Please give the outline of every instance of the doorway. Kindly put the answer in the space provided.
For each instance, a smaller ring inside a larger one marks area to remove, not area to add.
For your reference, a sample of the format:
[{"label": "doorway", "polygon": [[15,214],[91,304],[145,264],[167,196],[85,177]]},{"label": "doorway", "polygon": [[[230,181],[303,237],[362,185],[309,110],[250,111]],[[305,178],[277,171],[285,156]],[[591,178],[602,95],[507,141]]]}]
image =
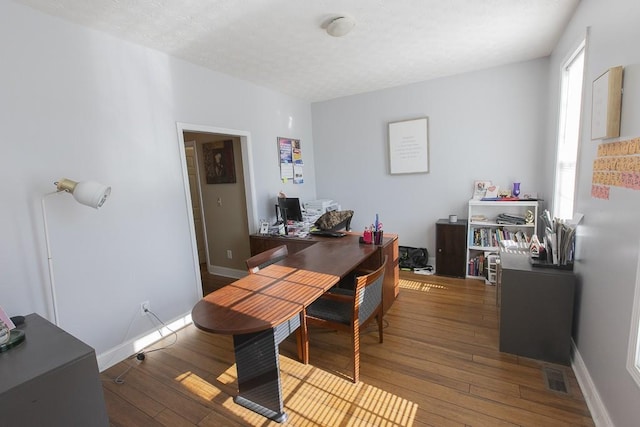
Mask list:
[{"label": "doorway", "polygon": [[[251,139],[248,132],[196,125],[178,123],[178,133],[188,214],[191,225],[190,229],[194,263],[200,277],[200,265],[204,257],[207,273],[239,279],[247,273],[243,261],[250,256],[249,235],[254,232],[257,222],[257,214],[255,207],[254,183],[250,143]],[[215,183],[207,180],[203,152],[205,143],[218,145],[222,142],[231,141],[235,173],[234,182]]]}]

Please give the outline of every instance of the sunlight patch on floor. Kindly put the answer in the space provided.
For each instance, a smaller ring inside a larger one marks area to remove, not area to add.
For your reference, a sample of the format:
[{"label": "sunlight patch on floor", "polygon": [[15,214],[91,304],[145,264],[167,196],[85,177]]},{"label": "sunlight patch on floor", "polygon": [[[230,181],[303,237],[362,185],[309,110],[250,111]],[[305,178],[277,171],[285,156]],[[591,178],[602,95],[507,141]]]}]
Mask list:
[{"label": "sunlight patch on floor", "polygon": [[226,385],[234,382],[237,381],[237,376],[236,365],[234,364],[231,366],[225,371],[219,375],[216,379],[221,383]]},{"label": "sunlight patch on floor", "polygon": [[208,382],[192,372],[188,371],[175,378],[181,385],[191,392],[206,400],[211,401],[222,393],[221,390],[212,385]]},{"label": "sunlight patch on floor", "polygon": [[[402,397],[361,381],[356,384],[334,372],[327,371],[310,365],[305,365],[281,355],[281,373],[283,401],[290,425],[303,426],[413,426],[419,405]],[[185,389],[208,401],[217,401],[232,414],[240,418],[250,425],[268,425],[271,421],[235,403],[232,396],[228,396],[224,391],[190,371],[186,371],[175,378]],[[217,378],[227,384],[235,379],[235,364]]]},{"label": "sunlight patch on floor", "polygon": [[447,289],[447,287],[443,285],[434,283],[430,283],[417,281],[404,279],[399,279],[399,287],[404,289],[408,289],[426,292],[428,292],[433,289]]},{"label": "sunlight patch on floor", "polygon": [[287,358],[283,357],[283,391],[286,409],[290,416],[290,420],[295,420],[302,425],[331,426],[335,425],[346,426],[388,426],[393,425],[412,426],[419,406],[415,403],[389,392],[361,381],[355,384],[348,379],[325,370],[308,365],[303,365]]}]

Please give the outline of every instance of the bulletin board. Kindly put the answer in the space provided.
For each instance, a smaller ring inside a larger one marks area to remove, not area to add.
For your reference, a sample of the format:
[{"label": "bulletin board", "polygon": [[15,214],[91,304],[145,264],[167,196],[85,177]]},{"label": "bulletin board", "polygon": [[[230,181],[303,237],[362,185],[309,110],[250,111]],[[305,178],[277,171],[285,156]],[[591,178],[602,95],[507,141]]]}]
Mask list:
[{"label": "bulletin board", "polygon": [[608,143],[603,143],[598,146],[597,152],[597,156],[593,163],[592,186],[591,196],[594,198],[608,200],[610,197],[610,187],[619,187],[634,190],[640,190],[640,137]]},{"label": "bulletin board", "polygon": [[429,173],[429,154],[428,131],[428,117],[424,117],[415,119],[388,123],[390,173],[394,174]]}]

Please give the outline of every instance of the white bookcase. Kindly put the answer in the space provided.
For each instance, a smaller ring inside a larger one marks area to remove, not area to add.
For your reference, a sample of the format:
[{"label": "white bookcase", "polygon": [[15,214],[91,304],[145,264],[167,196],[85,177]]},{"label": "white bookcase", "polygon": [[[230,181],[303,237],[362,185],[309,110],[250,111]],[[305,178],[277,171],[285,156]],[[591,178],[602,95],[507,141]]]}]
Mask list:
[{"label": "white bookcase", "polygon": [[[467,278],[487,279],[487,283],[495,283],[495,257],[488,256],[499,253],[499,242],[503,240],[528,241],[537,230],[538,212],[538,202],[522,200],[516,201],[492,201],[470,200],[468,206],[467,249]],[[523,224],[514,224],[502,223],[498,216],[502,214],[526,217],[529,212],[530,222]],[[485,260],[493,261],[490,266]],[[489,275],[485,270],[489,269]]]}]

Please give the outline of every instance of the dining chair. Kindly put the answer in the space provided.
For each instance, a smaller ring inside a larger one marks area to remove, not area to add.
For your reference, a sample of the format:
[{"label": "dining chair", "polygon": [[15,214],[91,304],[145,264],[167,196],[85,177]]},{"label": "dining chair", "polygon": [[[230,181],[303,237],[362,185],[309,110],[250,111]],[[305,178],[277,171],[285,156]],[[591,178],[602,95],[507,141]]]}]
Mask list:
[{"label": "dining chair", "polygon": [[[306,308],[306,320],[304,326],[312,325],[351,333],[351,338],[353,346],[352,360],[353,366],[353,375],[352,380],[355,384],[359,381],[360,363],[360,337],[361,329],[375,317],[378,325],[379,342],[383,343],[382,300],[382,295],[385,266],[387,262],[387,256],[385,256],[381,266],[373,272],[355,277],[355,282],[353,290],[339,288],[330,290]],[[305,347],[303,354],[307,359],[303,362],[308,363],[309,349],[308,333],[305,329],[303,333]]]},{"label": "dining chair", "polygon": [[261,269],[267,266],[279,261],[288,256],[288,249],[286,245],[283,245],[264,251],[255,255],[251,257],[246,260],[246,265],[250,274],[257,273]]}]

